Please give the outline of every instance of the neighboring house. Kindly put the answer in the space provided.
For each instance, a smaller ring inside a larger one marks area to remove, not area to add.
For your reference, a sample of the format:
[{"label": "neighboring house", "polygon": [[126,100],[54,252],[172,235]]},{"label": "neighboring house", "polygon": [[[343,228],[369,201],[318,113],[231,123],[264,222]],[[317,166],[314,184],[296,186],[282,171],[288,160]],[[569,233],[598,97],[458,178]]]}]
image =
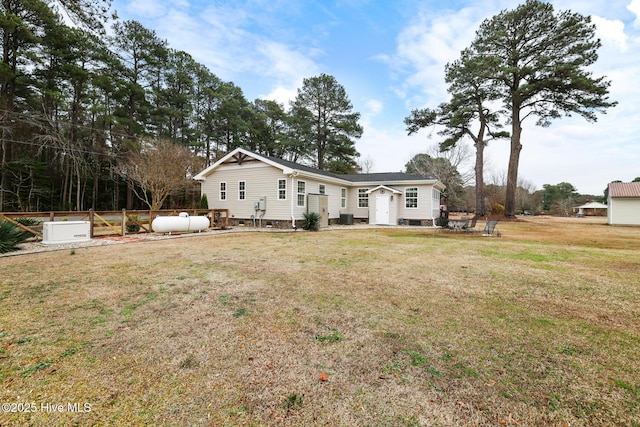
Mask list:
[{"label": "neighboring house", "polygon": [[577,216],[606,216],[608,207],[603,203],[591,201],[585,204],[573,208],[574,212],[578,211],[577,212]]},{"label": "neighboring house", "polygon": [[640,225],[640,182],[623,183],[621,182],[611,182],[608,188],[608,224],[613,225]]},{"label": "neighboring house", "polygon": [[201,181],[201,193],[206,194],[210,209],[228,209],[230,225],[261,226],[284,228],[301,225],[305,213],[312,211],[321,214],[321,226],[340,223],[365,222],[376,224],[434,225],[439,215],[440,193],[446,188],[440,181],[406,173],[336,174],[281,159],[255,153],[238,147],[195,176],[195,180]]}]

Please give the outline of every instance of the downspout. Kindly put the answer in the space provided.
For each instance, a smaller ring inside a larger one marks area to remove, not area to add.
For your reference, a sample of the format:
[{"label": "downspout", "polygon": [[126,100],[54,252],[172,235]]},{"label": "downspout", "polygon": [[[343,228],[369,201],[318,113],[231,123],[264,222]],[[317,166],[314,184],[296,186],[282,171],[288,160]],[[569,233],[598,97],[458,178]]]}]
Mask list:
[{"label": "downspout", "polygon": [[294,231],[297,230],[296,223],[296,221],[294,213],[294,191],[293,193],[295,181],[294,179],[298,174],[298,172],[294,170],[290,175],[291,179],[291,188],[290,193],[291,205],[290,209],[291,209],[290,215],[291,214],[292,227]]}]

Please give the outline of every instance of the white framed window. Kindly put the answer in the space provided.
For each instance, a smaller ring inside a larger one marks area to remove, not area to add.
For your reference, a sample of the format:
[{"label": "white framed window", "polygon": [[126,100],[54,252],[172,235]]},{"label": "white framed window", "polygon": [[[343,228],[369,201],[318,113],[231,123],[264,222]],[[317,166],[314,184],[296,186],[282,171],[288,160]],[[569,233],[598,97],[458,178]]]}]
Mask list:
[{"label": "white framed window", "polygon": [[361,208],[365,208],[369,207],[369,194],[367,193],[368,189],[364,188],[364,189],[360,188],[359,190],[358,188],[358,207]]},{"label": "white framed window", "polygon": [[219,200],[223,201],[226,200],[227,196],[227,183],[225,182],[220,182],[219,189]]},{"label": "white framed window", "polygon": [[239,181],[238,184],[238,200],[245,200],[246,198],[246,181]]},{"label": "white framed window", "polygon": [[326,188],[325,184],[319,184],[319,194],[326,194]]},{"label": "white framed window", "polygon": [[433,190],[432,188],[432,202],[434,206],[439,206],[440,204],[440,191],[434,188]]},{"label": "white framed window", "polygon": [[341,188],[341,208],[346,208],[347,206],[347,189],[345,188]]},{"label": "white framed window", "polygon": [[278,182],[278,200],[286,200],[286,194],[287,180],[285,179],[279,179]]},{"label": "white framed window", "polygon": [[418,206],[418,188],[416,187],[408,187],[410,188],[405,188],[405,207],[408,208],[417,208]]},{"label": "white framed window", "polygon": [[306,182],[304,181],[299,181],[301,180],[297,181],[297,206],[302,207],[306,206],[305,205],[306,191]]}]

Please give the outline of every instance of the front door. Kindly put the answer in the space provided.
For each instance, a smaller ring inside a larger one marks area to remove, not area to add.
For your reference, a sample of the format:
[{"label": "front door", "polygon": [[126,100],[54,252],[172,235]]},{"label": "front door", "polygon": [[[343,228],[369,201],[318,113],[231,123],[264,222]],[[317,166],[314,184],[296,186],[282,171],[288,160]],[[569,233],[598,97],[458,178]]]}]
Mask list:
[{"label": "front door", "polygon": [[389,214],[390,206],[389,194],[376,194],[375,224],[381,224],[388,225],[390,218]]}]

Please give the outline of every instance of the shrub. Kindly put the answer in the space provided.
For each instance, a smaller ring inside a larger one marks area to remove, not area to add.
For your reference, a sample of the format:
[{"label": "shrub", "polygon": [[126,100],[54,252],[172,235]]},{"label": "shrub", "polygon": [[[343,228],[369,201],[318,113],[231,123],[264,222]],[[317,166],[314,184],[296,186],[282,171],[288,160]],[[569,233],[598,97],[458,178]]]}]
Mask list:
[{"label": "shrub", "polygon": [[[140,230],[140,226],[137,223],[133,222],[131,223],[126,225],[126,231],[130,233],[134,233],[139,231]],[[139,217],[136,215],[131,215],[131,217],[130,218],[135,221],[139,221]]]},{"label": "shrub", "polygon": [[199,209],[209,209],[207,196],[206,194],[202,194],[199,204]]},{"label": "shrub", "polygon": [[[18,250],[20,249],[16,246],[23,242],[33,236],[30,233],[5,220],[0,220],[0,253],[5,253]],[[38,222],[32,219],[22,219],[17,221],[24,225],[36,225]]]},{"label": "shrub", "polygon": [[321,215],[315,212],[309,212],[304,214],[304,220],[302,226],[303,230],[314,231],[319,231]]},{"label": "shrub", "polygon": [[436,226],[444,227],[445,229],[448,225],[448,221],[449,222],[448,218],[437,218],[436,221]]},{"label": "shrub", "polygon": [[505,207],[502,205],[498,203],[494,203],[491,208],[491,213],[494,214],[500,214],[500,215],[504,214],[505,210]]}]

